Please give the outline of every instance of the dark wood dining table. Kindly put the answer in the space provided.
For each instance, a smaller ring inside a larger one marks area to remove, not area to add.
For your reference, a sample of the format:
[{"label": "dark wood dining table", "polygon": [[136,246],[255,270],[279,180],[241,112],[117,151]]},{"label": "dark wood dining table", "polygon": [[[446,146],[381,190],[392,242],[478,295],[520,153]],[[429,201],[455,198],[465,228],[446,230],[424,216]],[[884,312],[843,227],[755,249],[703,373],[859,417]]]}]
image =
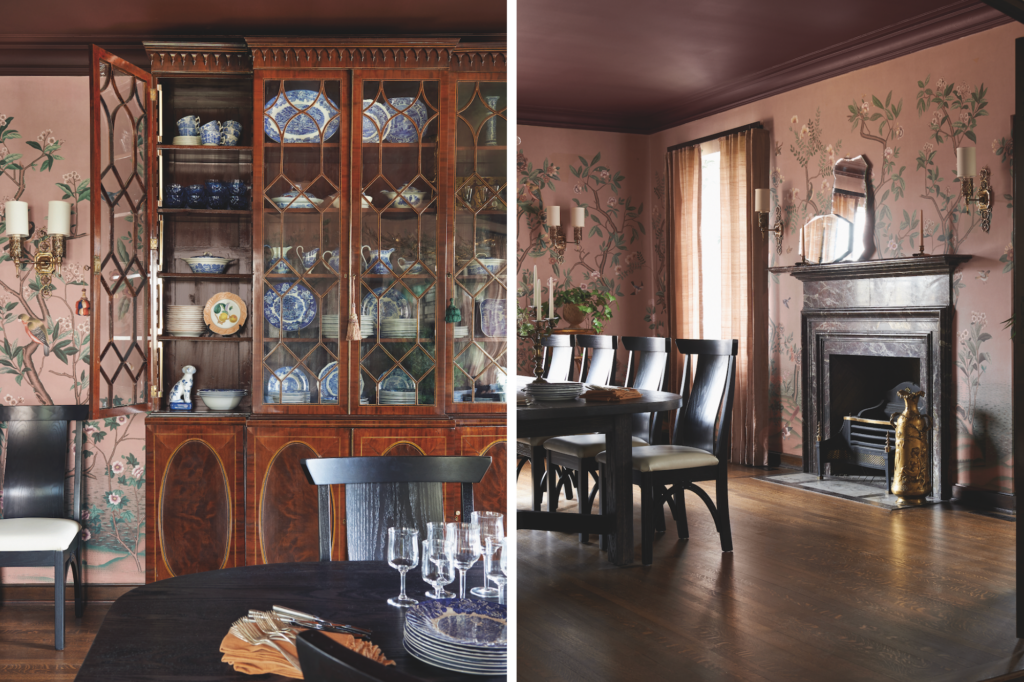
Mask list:
[{"label": "dark wood dining table", "polygon": [[[76,682],[172,682],[178,680],[196,682],[224,682],[254,679],[221,661],[220,643],[233,622],[253,609],[268,611],[275,605],[287,606],[331,620],[373,630],[372,640],[403,673],[431,682],[506,680],[505,676],[468,675],[441,669],[414,658],[403,647],[405,610],[391,606],[385,601],[399,592],[399,573],[385,562],[347,561],[272,564],[225,569],[161,580],[135,589],[118,598],[109,610],[76,677]],[[422,600],[427,585],[421,581],[416,568],[407,574],[408,594]],[[483,584],[483,572],[479,563],[467,574],[467,588]],[[273,681],[289,679],[278,675],[262,675],[255,679]]]},{"label": "dark wood dining table", "polygon": [[[641,391],[641,398],[616,402],[587,402],[581,398],[569,401],[548,402],[538,401],[526,406],[517,406],[517,437],[558,436],[591,433],[605,433],[609,463],[606,468],[611,494],[603,503],[600,514],[579,514],[518,510],[516,528],[573,533],[609,535],[608,560],[616,565],[629,565],[634,559],[632,481],[632,415],[645,412],[658,412],[677,409],[682,405],[681,395],[659,391]],[[525,384],[520,376],[519,385]]]}]

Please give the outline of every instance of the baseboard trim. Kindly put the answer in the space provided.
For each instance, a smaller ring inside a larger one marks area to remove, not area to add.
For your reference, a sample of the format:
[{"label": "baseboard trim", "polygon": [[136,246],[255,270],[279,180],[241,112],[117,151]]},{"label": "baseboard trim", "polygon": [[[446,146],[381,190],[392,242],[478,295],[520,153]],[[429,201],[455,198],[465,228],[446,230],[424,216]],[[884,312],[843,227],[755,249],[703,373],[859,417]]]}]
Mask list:
[{"label": "baseboard trim", "polygon": [[[8,584],[0,585],[0,603],[6,604],[15,603],[53,603],[54,595],[53,583],[49,585],[14,585]],[[118,598],[129,591],[141,585],[93,585],[85,584],[85,595],[87,603],[112,603]],[[73,603],[74,599],[74,590],[72,585],[66,585],[65,601]]]},{"label": "baseboard trim", "polygon": [[769,450],[768,455],[768,462],[770,467],[771,466],[803,471],[803,458],[798,455],[793,455],[782,452]]},{"label": "baseboard trim", "polygon": [[1016,510],[1016,496],[1011,494],[973,488],[959,484],[953,484],[952,497],[954,501],[963,505],[991,511],[998,511],[1015,514]]}]

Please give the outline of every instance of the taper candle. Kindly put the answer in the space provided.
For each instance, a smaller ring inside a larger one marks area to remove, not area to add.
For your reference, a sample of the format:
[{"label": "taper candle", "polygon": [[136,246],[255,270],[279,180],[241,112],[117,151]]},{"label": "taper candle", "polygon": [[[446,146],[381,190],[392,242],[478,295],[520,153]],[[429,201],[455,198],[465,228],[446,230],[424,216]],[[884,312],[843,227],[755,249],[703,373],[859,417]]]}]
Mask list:
[{"label": "taper candle", "polygon": [[554,315],[554,278],[550,276],[548,280],[549,294],[549,306],[548,317],[553,319]]},{"label": "taper candle", "polygon": [[28,205],[27,202],[19,201],[10,201],[5,203],[5,211],[6,233],[10,236],[18,235],[23,236],[27,236],[29,232]]},{"label": "taper candle", "polygon": [[541,319],[540,298],[539,280],[537,267],[535,264],[534,269],[534,292],[533,301],[536,311],[537,319]]},{"label": "taper candle", "polygon": [[71,204],[64,201],[48,201],[49,212],[48,217],[47,233],[51,235],[57,235],[70,236],[70,222]]}]

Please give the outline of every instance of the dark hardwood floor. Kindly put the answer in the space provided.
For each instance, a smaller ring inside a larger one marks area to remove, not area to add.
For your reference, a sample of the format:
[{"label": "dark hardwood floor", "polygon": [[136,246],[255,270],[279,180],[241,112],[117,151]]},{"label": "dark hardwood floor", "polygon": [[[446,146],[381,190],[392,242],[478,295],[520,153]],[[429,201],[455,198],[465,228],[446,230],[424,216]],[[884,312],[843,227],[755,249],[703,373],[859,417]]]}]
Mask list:
[{"label": "dark hardwood floor", "polygon": [[[709,513],[695,496],[687,495],[690,540],[679,540],[669,516],[669,532],[655,539],[653,566],[614,568],[597,548],[597,537],[582,545],[574,535],[532,531],[517,532],[518,672],[519,680],[616,681],[661,679],[771,681],[957,681],[1021,679],[1023,645],[1015,638],[1014,587],[1014,522],[944,506],[893,512],[748,478],[765,472],[736,466],[730,473],[730,504],[735,552],[723,554]],[[529,467],[518,477],[518,509],[530,509]],[[639,496],[634,486],[635,530],[639,560]],[[576,501],[561,499],[560,512],[576,513]]]},{"label": "dark hardwood floor", "polygon": [[70,682],[74,679],[111,604],[107,603],[88,603],[82,619],[75,620],[73,601],[65,604],[65,650],[57,651],[53,646],[54,611],[53,604],[15,602],[0,605],[0,680],[36,680],[42,682]]}]

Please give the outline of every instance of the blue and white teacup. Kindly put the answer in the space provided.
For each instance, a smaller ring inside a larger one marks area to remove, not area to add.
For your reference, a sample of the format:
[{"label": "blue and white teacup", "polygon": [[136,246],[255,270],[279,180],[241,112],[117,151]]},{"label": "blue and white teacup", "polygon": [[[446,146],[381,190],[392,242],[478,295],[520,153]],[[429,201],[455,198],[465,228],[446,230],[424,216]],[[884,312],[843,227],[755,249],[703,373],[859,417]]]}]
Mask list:
[{"label": "blue and white teacup", "polygon": [[250,201],[248,197],[244,195],[235,195],[233,194],[228,197],[228,208],[232,210],[248,210],[250,207]]},{"label": "blue and white teacup", "polygon": [[229,120],[223,122],[221,126],[220,139],[220,145],[233,146],[237,145],[241,134],[242,126],[240,122]]},{"label": "blue and white teacup", "polygon": [[200,124],[200,120],[198,116],[192,115],[188,115],[177,121],[177,127],[179,132],[179,136],[193,137],[197,136],[197,129]]},{"label": "blue and white teacup", "polygon": [[183,208],[185,205],[185,197],[184,193],[174,193],[170,194],[165,194],[162,204],[164,208]]},{"label": "blue and white teacup", "polygon": [[207,208],[214,209],[224,209],[227,207],[229,196],[222,193],[207,193]]},{"label": "blue and white teacup", "polygon": [[228,192],[233,196],[245,196],[248,192],[248,190],[246,182],[240,179],[230,180],[228,184]]},{"label": "blue and white teacup", "polygon": [[225,183],[218,180],[209,180],[205,183],[207,195],[222,194],[227,194]]},{"label": "blue and white teacup", "polygon": [[199,127],[199,132],[202,139],[202,144],[206,146],[218,145],[220,141],[221,125],[219,121],[211,121]]},{"label": "blue and white teacup", "polygon": [[206,207],[206,195],[204,186],[199,184],[194,184],[188,186],[185,190],[185,196],[188,208],[199,209]]}]

